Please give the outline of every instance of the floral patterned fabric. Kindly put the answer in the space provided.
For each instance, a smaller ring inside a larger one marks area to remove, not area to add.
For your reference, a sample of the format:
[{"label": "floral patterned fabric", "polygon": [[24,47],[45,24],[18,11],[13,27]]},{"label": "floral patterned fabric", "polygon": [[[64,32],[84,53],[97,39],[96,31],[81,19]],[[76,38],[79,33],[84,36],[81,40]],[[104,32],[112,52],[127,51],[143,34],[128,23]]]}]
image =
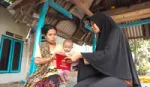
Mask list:
[{"label": "floral patterned fabric", "polygon": [[34,87],[59,87],[60,78],[59,80],[58,77],[59,79],[59,75],[54,75],[50,76],[46,78],[43,79],[35,84]]}]

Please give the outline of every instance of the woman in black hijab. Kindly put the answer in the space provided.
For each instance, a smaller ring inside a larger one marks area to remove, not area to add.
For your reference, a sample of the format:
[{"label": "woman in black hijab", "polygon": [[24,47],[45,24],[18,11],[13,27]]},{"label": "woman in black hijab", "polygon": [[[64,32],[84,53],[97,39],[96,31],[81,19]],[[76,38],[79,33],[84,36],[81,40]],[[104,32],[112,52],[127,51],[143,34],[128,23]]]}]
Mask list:
[{"label": "woman in black hijab", "polygon": [[73,61],[81,60],[79,62],[78,83],[74,86],[77,87],[141,87],[136,70],[135,65],[133,61],[132,56],[129,45],[128,41],[125,36],[123,32],[119,27],[114,21],[111,17],[108,16],[103,13],[97,12],[99,13],[97,13],[90,17],[90,21],[94,22],[93,23],[92,25],[94,32],[98,34],[96,51],[92,53],[75,53],[69,58],[66,59]]}]

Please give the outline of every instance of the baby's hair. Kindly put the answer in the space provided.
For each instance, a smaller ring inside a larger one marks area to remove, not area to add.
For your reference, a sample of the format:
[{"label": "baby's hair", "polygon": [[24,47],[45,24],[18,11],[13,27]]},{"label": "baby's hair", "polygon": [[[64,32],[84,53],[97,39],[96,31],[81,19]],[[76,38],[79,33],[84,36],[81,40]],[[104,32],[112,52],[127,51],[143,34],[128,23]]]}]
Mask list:
[{"label": "baby's hair", "polygon": [[73,44],[73,41],[70,39],[65,39],[63,43],[63,45],[67,42],[69,42]]}]

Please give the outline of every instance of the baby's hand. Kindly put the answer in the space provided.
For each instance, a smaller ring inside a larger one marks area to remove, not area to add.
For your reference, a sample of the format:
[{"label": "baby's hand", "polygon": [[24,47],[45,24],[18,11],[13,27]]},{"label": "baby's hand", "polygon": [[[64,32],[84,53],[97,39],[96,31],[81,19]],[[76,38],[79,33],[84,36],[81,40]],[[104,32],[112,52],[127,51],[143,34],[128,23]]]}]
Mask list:
[{"label": "baby's hand", "polygon": [[72,56],[72,54],[68,54],[65,56],[70,57]]}]

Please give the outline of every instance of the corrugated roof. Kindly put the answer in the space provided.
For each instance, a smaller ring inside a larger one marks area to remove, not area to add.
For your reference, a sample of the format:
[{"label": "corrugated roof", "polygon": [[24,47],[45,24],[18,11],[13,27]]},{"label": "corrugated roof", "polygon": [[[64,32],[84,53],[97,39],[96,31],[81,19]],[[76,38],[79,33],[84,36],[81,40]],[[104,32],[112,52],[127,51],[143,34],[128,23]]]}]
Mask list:
[{"label": "corrugated roof", "polygon": [[[126,35],[128,39],[150,39],[150,24],[147,24],[143,25],[137,26],[125,28],[123,30]],[[134,22],[132,21],[128,22],[125,23],[127,23]]]},{"label": "corrugated roof", "polygon": [[[45,23],[53,25],[58,29],[58,35],[64,38],[69,38],[73,39],[74,42],[81,45],[85,43],[87,44],[91,44],[92,42],[92,40],[93,34],[87,30],[84,29],[82,23],[79,22],[84,18],[85,14],[82,10],[75,5],[69,2],[67,1],[69,0],[55,0],[55,2],[70,12],[75,16],[76,16],[74,20],[69,20],[64,16],[52,8],[50,7],[49,6],[48,13],[46,16],[46,18]],[[17,12],[14,17],[16,18],[16,20],[30,25],[35,26],[35,20],[38,20],[32,17],[33,13],[35,13],[39,14],[39,10],[42,5],[43,4],[37,4],[41,0],[28,0],[26,1],[22,0],[25,2],[23,3],[29,3],[25,5],[20,3],[14,8],[17,8]],[[115,8],[118,7],[126,6],[128,4],[136,4],[140,2],[137,2],[135,3],[136,0],[130,0],[133,1],[129,3],[129,0],[122,0],[124,1],[116,0],[82,0],[85,6],[89,8],[92,4],[92,3],[96,2],[93,6],[93,11],[94,9],[94,8],[100,5],[104,11],[105,10],[112,9],[112,7],[113,5]],[[150,33],[147,33],[148,30],[150,32],[149,28],[145,28],[149,26],[143,25],[145,26],[141,26],[131,27],[124,29],[124,31],[129,39],[146,38],[148,39],[150,34]],[[137,1],[144,2],[149,0],[139,0]],[[97,10],[94,11],[101,11],[101,9]],[[127,23],[134,22],[132,21],[128,22],[125,23]],[[30,2],[31,1],[33,2]]]},{"label": "corrugated roof", "polygon": [[[55,2],[60,5],[64,8],[70,12],[75,16],[77,17],[73,20],[61,20],[54,16],[47,15],[45,21],[45,23],[50,24],[56,26],[56,27],[58,31],[58,35],[64,38],[68,38],[73,39],[74,42],[81,45],[85,43],[90,44],[91,42],[91,35],[93,35],[86,30],[82,28],[84,27],[79,25],[82,24],[78,21],[82,20],[85,14],[82,10],[75,5],[72,4],[72,3],[62,0],[56,0]],[[34,20],[36,19],[32,18],[32,14],[35,12],[38,12],[38,10],[35,10],[41,6],[39,5],[38,7],[35,2],[31,2],[31,3],[27,5],[22,8],[18,9],[18,11],[15,15],[14,17],[15,17],[17,21],[24,22],[22,23],[32,24],[33,20]],[[54,8],[49,7],[48,14],[61,15],[60,13],[53,9]],[[94,0],[85,0],[87,1],[83,1],[84,5],[89,8],[91,5],[93,1]]]}]

